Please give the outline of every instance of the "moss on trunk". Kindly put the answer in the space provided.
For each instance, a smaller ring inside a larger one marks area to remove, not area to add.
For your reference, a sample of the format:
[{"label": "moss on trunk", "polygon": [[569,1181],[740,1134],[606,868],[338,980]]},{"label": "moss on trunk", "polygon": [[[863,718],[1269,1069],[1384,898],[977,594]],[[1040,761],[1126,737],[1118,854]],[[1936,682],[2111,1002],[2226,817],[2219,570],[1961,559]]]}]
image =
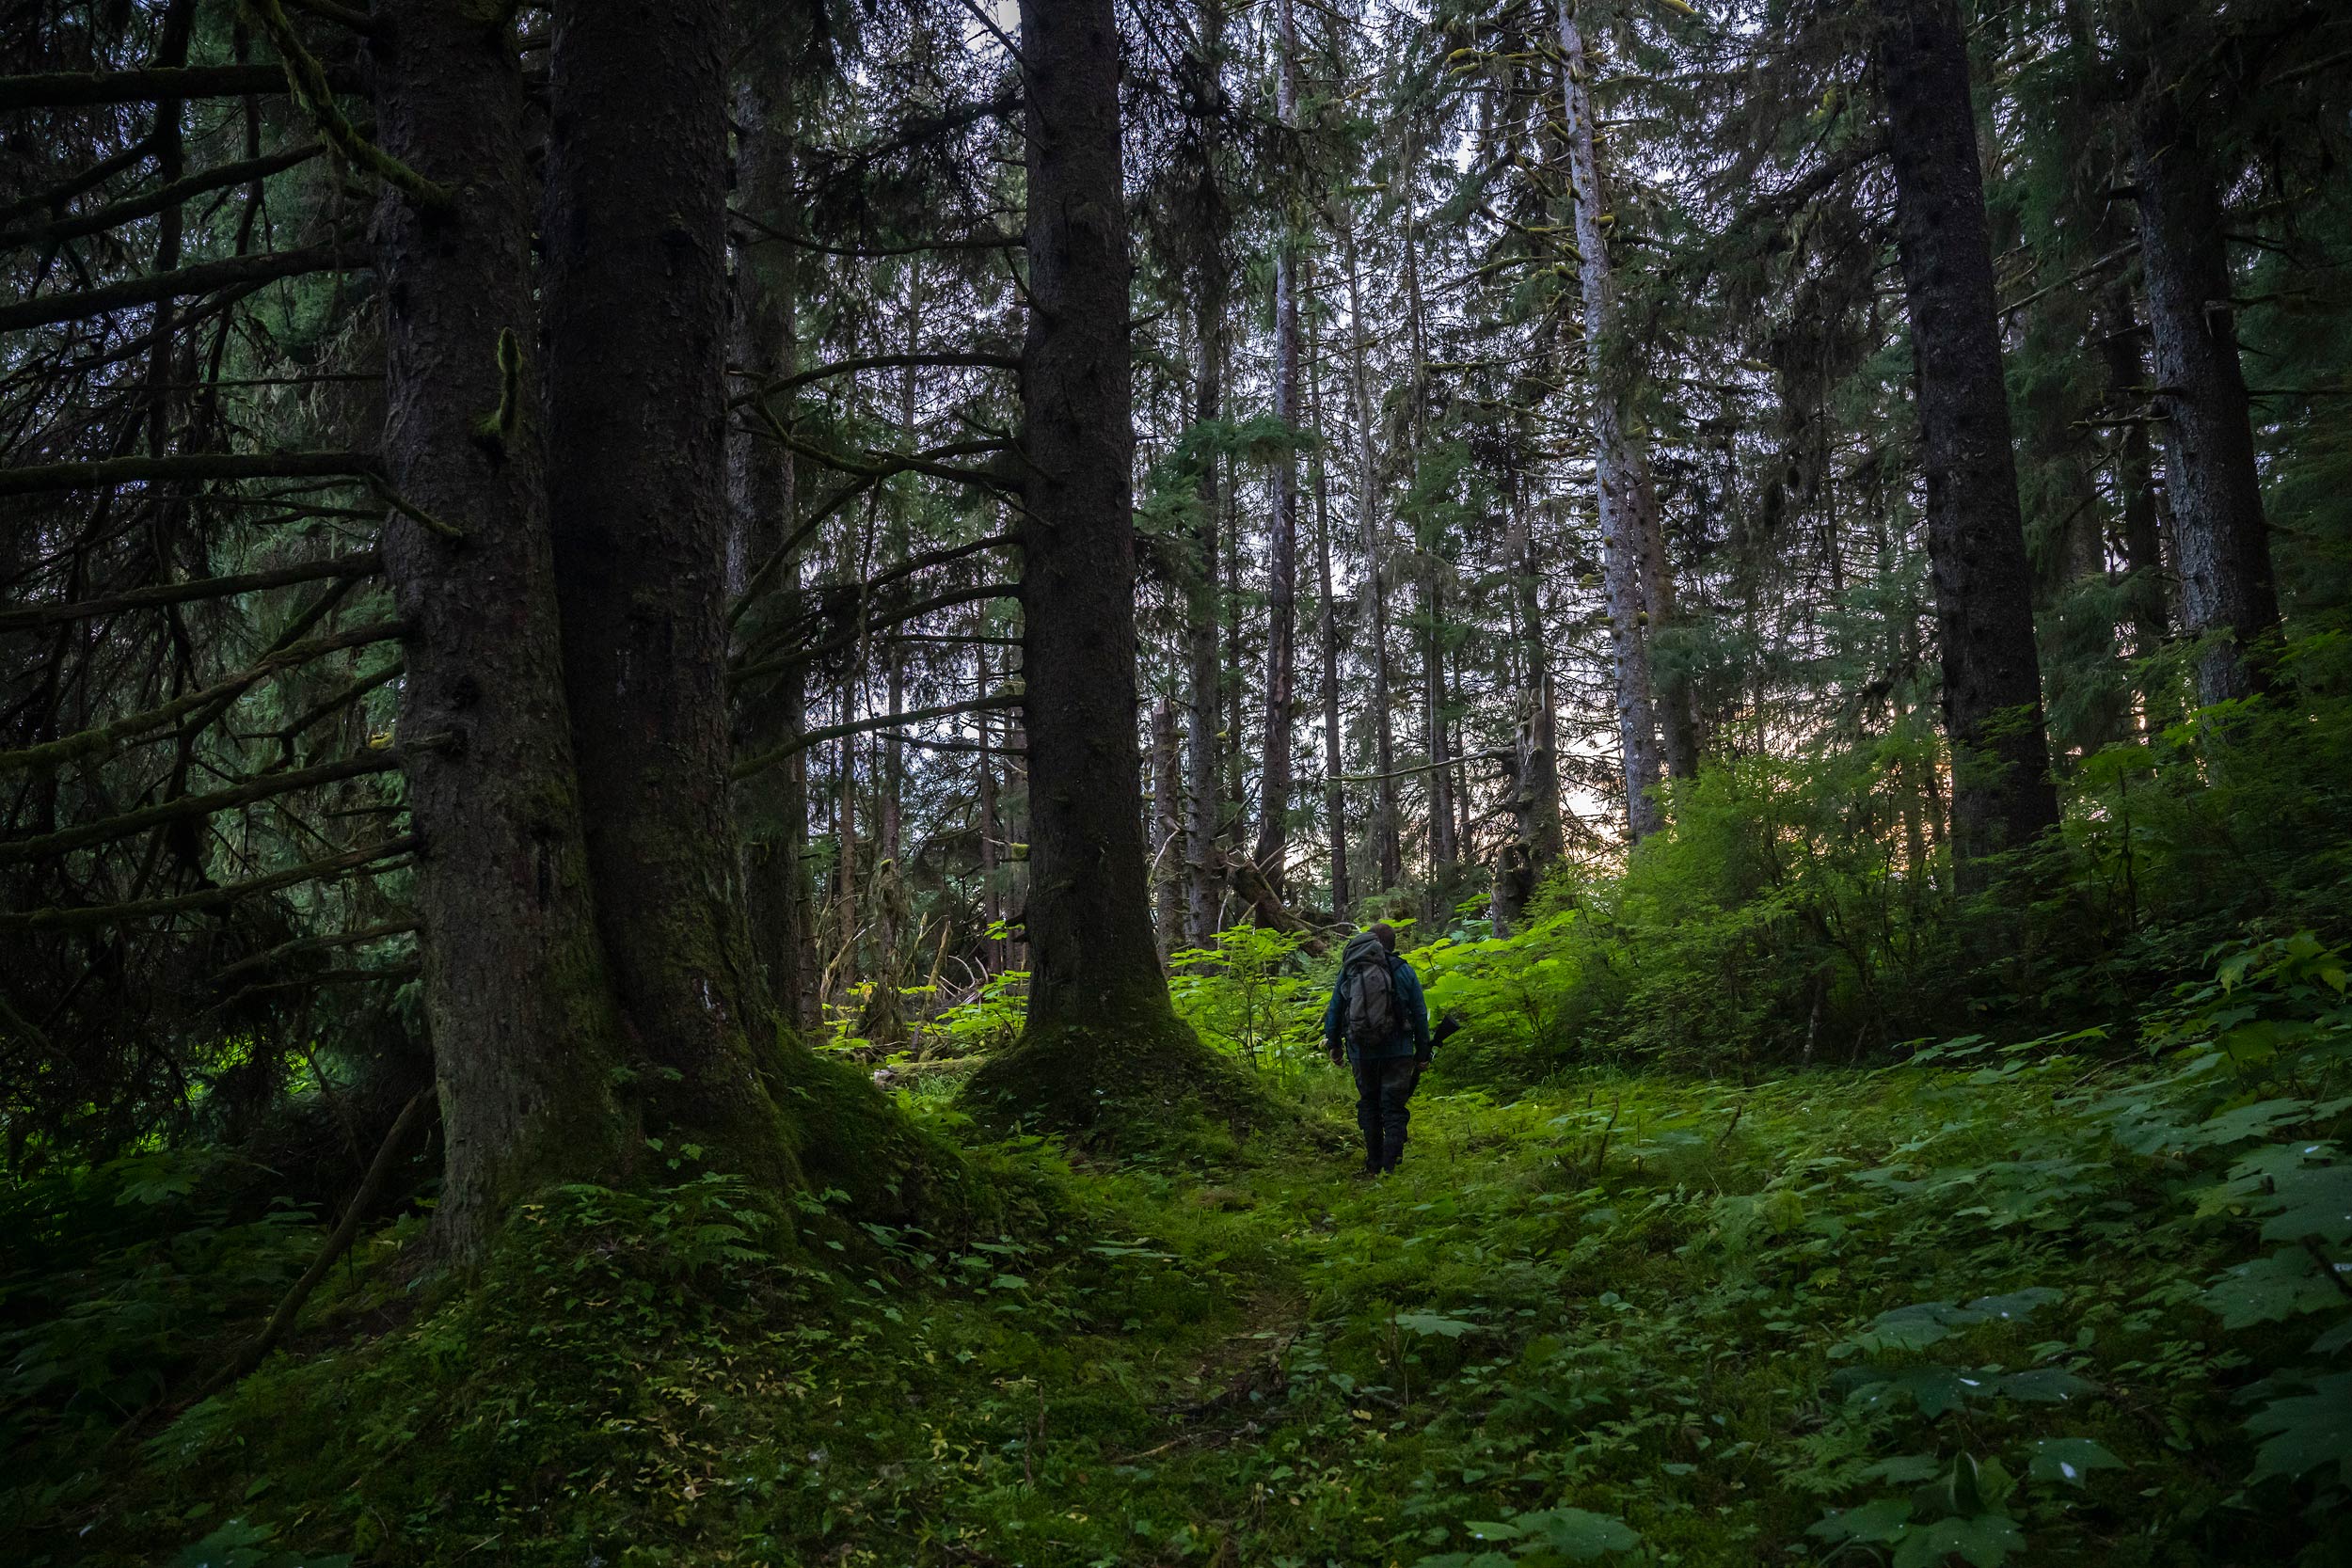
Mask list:
[{"label": "moss on trunk", "polygon": [[1250,1133],[1287,1120],[1244,1066],[1210,1048],[1169,1009],[1164,995],[1104,1001],[1081,1018],[1034,1019],[1015,1046],[988,1061],[966,1085],[958,1104],[990,1131],[1047,1131],[1104,1152],[1226,1153]]}]

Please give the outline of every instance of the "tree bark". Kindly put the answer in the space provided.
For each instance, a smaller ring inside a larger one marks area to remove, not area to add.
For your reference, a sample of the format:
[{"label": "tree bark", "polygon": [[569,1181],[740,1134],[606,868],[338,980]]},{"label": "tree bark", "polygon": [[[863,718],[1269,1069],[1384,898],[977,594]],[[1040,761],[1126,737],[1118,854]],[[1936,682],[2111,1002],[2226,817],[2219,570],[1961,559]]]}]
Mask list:
[{"label": "tree bark", "polygon": [[1181,839],[1184,830],[1182,771],[1174,705],[1164,698],[1155,707],[1152,723],[1152,829],[1150,844],[1158,941],[1163,959],[1183,946],[1184,911]]},{"label": "tree bark", "polygon": [[[988,934],[980,944],[983,973],[993,974],[1004,966],[1004,942],[992,933],[1006,914],[1000,884],[998,850],[1002,830],[999,817],[996,771],[992,751],[988,715],[982,714],[978,721],[977,792],[981,839],[978,857],[981,879],[982,915]],[[981,695],[990,694],[991,673],[987,647],[975,648],[976,686]]]},{"label": "tree bark", "polygon": [[1576,5],[1567,0],[1560,10],[1564,116],[1583,313],[1587,375],[1592,387],[1594,458],[1603,552],[1603,589],[1611,627],[1613,664],[1629,837],[1635,843],[1662,827],[1664,821],[1654,794],[1661,769],[1644,589],[1646,562],[1645,511],[1651,495],[1645,466],[1626,432],[1620,388],[1602,361],[1613,335],[1613,296],[1597,160],[1587,61]]},{"label": "tree bark", "polygon": [[1112,0],[1022,0],[1021,62],[1027,159],[1028,322],[1023,379],[1024,708],[1030,769],[1027,927],[1032,978],[1023,1043],[992,1058],[967,1085],[967,1099],[1071,1127],[1093,1127],[1111,1104],[1130,1102],[1146,1085],[1193,1077],[1206,1051],[1175,1018],[1154,944],[1147,886],[1137,748],[1129,256],[1119,101],[1120,39]]},{"label": "tree bark", "polygon": [[2134,150],[2141,221],[2141,258],[2155,356],[2156,410],[2162,421],[2167,493],[2174,516],[2185,629],[2192,636],[2216,638],[2198,664],[2199,699],[2207,704],[2253,695],[2267,685],[2264,658],[2251,645],[2278,626],[2279,610],[2248,403],[2230,302],[2232,291],[2215,178],[2190,119],[2166,87],[2152,87],[2137,116]]},{"label": "tree bark", "polygon": [[[2135,653],[2143,659],[2155,652],[2169,634],[2165,571],[2152,464],[2152,445],[2146,423],[2135,419],[2122,427],[2112,464],[2127,581],[2127,599]],[[2149,377],[2128,285],[2120,280],[2105,291],[2097,325],[2107,378],[2106,399],[2110,415],[2129,419],[2142,403]]]},{"label": "tree bark", "polygon": [[[734,809],[744,846],[746,902],[753,947],[770,994],[787,1025],[804,1032],[816,1023],[811,983],[815,970],[807,863],[807,769],[804,751],[737,784]],[[796,454],[744,420],[729,425],[732,513],[736,538],[730,593],[744,593],[750,578],[793,536],[799,520]],[[738,257],[732,360],[758,386],[797,372],[798,253],[792,246],[767,245],[743,248]],[[777,81],[763,51],[736,95],[738,203],[754,217],[777,228],[789,227],[792,174],[788,84]],[[733,694],[735,731],[744,754],[757,756],[795,741],[805,727],[805,665],[794,661],[769,679],[744,682]],[[797,550],[777,566],[736,627],[739,646],[754,646],[769,625],[797,610],[803,567]]]},{"label": "tree bark", "polygon": [[[397,512],[384,524],[382,554],[396,603],[414,629],[405,648],[400,726],[405,735],[455,734],[463,742],[407,757],[408,807],[420,844],[415,899],[425,925],[422,987],[447,1151],[445,1188],[434,1220],[437,1243],[461,1262],[477,1259],[515,1201],[541,1182],[567,1178],[608,1180],[627,1167],[634,1139],[612,1085],[628,1056],[598,943],[562,671],[539,436],[527,396],[534,374],[518,349],[533,340],[524,87],[504,29],[430,0],[382,0],[373,46],[378,130],[387,151],[458,193],[453,211],[429,216],[396,193],[386,196],[379,224],[387,346],[386,473],[403,496],[431,515],[463,523],[458,543]],[[502,409],[510,419],[485,438],[478,422]]]},{"label": "tree bark", "polygon": [[633,1037],[657,1069],[648,1083],[659,1123],[710,1148],[715,1161],[761,1180],[788,1180],[797,1171],[770,1087],[777,1065],[772,1016],[753,958],[729,793],[730,758],[723,696],[723,452],[728,25],[724,0],[678,0],[650,27],[644,9],[625,0],[569,0],[554,22],[544,281],[549,494],[568,695],[603,945]]},{"label": "tree bark", "polygon": [[[1295,451],[1286,444],[1274,466],[1274,501],[1268,571],[1268,638],[1260,830],[1253,859],[1276,893],[1287,896],[1289,811],[1293,786],[1293,746],[1295,689],[1295,627],[1298,474]],[[1274,416],[1288,428],[1298,424],[1300,337],[1297,289],[1297,245],[1286,224],[1276,249]],[[1289,128],[1296,117],[1296,43],[1292,0],[1276,0],[1277,120]]]},{"label": "tree bark", "polygon": [[1957,880],[1963,892],[1983,886],[1985,857],[2028,845],[2057,823],[2031,610],[2031,575],[2024,540],[1996,317],[1997,306],[1963,32],[1953,0],[1879,0],[1878,57],[1890,127],[1897,192],[1899,246],[1912,326],[1927,495],[1928,538],[1942,659],[1944,715],[1955,762],[1951,826]]},{"label": "tree bark", "polygon": [[1369,335],[1361,297],[1359,246],[1353,210],[1348,208],[1343,241],[1350,314],[1350,391],[1358,450],[1357,492],[1359,531],[1366,561],[1364,584],[1369,639],[1370,696],[1378,782],[1372,832],[1378,892],[1397,885],[1402,874],[1399,801],[1395,775],[1393,720],[1389,657],[1389,620],[1387,595],[1388,530],[1378,490],[1368,363]]},{"label": "tree bark", "polygon": [[[1196,492],[1196,576],[1188,586],[1189,732],[1186,766],[1188,785],[1186,859],[1190,945],[1204,948],[1214,943],[1221,901],[1220,884],[1212,868],[1221,863],[1216,843],[1222,828],[1223,701],[1219,616],[1221,587],[1219,549],[1219,492],[1214,457],[1203,456]],[[1219,418],[1222,341],[1221,263],[1213,260],[1203,265],[1196,310],[1195,423],[1205,423]]]},{"label": "tree bark", "polygon": [[1513,837],[1496,875],[1496,911],[1505,929],[1517,924],[1543,875],[1565,854],[1561,811],[1552,688],[1540,599],[1540,581],[1532,510],[1523,496],[1515,508],[1508,546],[1520,635],[1519,685],[1512,770]]},{"label": "tree bark", "polygon": [[[1325,807],[1331,868],[1331,908],[1335,918],[1343,920],[1352,904],[1348,859],[1348,830],[1343,777],[1344,772],[1340,681],[1340,641],[1332,561],[1328,488],[1324,446],[1318,439],[1312,461],[1319,594],[1322,605],[1320,641],[1325,764]],[[1319,437],[1325,427],[1317,347],[1311,334],[1308,344],[1309,417]]]},{"label": "tree bark", "polygon": [[[1426,620],[1422,653],[1423,731],[1429,771],[1428,820],[1431,853],[1430,914],[1441,920],[1450,904],[1452,876],[1457,857],[1453,783],[1446,721],[1441,565],[1435,540],[1422,540],[1422,608]],[[1416,470],[1426,446],[1424,379],[1428,373],[1420,278],[1417,208],[1418,142],[1410,135],[1398,177],[1404,185],[1403,273],[1411,372],[1407,382],[1412,401],[1408,420],[1412,466]]]}]

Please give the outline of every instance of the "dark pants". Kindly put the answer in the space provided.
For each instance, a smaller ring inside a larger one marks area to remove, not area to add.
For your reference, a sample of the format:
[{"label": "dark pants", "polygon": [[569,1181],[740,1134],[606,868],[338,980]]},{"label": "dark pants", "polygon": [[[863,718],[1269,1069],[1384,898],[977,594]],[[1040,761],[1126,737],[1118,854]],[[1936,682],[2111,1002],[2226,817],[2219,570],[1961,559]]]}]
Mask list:
[{"label": "dark pants", "polygon": [[1408,1101],[1417,1081],[1420,1067],[1411,1054],[1354,1063],[1354,1075],[1359,1093],[1358,1117],[1366,1149],[1367,1170],[1395,1170],[1406,1144],[1409,1120]]}]

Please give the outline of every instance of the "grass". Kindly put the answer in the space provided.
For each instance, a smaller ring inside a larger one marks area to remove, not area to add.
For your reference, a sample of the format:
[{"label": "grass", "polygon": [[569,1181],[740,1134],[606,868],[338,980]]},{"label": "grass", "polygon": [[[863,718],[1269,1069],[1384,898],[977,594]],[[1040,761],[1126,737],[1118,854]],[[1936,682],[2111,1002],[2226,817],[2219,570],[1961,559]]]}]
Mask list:
[{"label": "grass", "polygon": [[[2267,1462],[2247,1393],[2327,1398],[2312,1333],[2344,1315],[2324,1275],[2224,1319],[2223,1270],[2262,1258],[2260,1199],[2214,1196],[2245,1138],[2133,1152],[2130,1131],[2185,1102],[2176,1083],[2041,1047],[1883,1070],[1804,1073],[1750,1085],[1663,1075],[1570,1074],[1506,1104],[1432,1082],[1402,1172],[1375,1183],[1351,1176],[1340,1073],[1296,1086],[1324,1139],[1251,1140],[1218,1165],[1086,1163],[1041,1138],[993,1147],[998,1179],[1034,1196],[1014,1229],[974,1239],[842,1225],[818,1198],[780,1225],[717,1177],[639,1195],[570,1188],[523,1216],[482,1288],[450,1294],[394,1283],[414,1220],[380,1236],[300,1347],[136,1448],[100,1449],[104,1424],[37,1423],[1,1496],[31,1563],[394,1564],[1310,1565],[1501,1568],[1569,1561],[2173,1564],[2344,1561],[2344,1497],[2322,1408],[2311,1416],[2323,1462]],[[2273,1138],[2340,1131],[2345,1105],[2306,1099],[2248,1123]],[[933,1085],[909,1107],[951,1137],[968,1132]]]}]

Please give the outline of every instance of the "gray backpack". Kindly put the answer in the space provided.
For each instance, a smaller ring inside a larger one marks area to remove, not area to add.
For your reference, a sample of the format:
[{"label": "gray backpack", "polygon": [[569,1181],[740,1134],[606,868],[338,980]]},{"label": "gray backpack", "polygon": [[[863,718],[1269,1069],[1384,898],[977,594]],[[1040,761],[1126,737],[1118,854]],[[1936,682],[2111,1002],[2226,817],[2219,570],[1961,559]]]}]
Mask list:
[{"label": "gray backpack", "polygon": [[1359,1048],[1384,1044],[1402,1034],[1404,1022],[1390,968],[1388,951],[1377,937],[1367,932],[1351,939],[1343,952],[1342,972],[1348,997],[1343,1017],[1345,1039]]}]

